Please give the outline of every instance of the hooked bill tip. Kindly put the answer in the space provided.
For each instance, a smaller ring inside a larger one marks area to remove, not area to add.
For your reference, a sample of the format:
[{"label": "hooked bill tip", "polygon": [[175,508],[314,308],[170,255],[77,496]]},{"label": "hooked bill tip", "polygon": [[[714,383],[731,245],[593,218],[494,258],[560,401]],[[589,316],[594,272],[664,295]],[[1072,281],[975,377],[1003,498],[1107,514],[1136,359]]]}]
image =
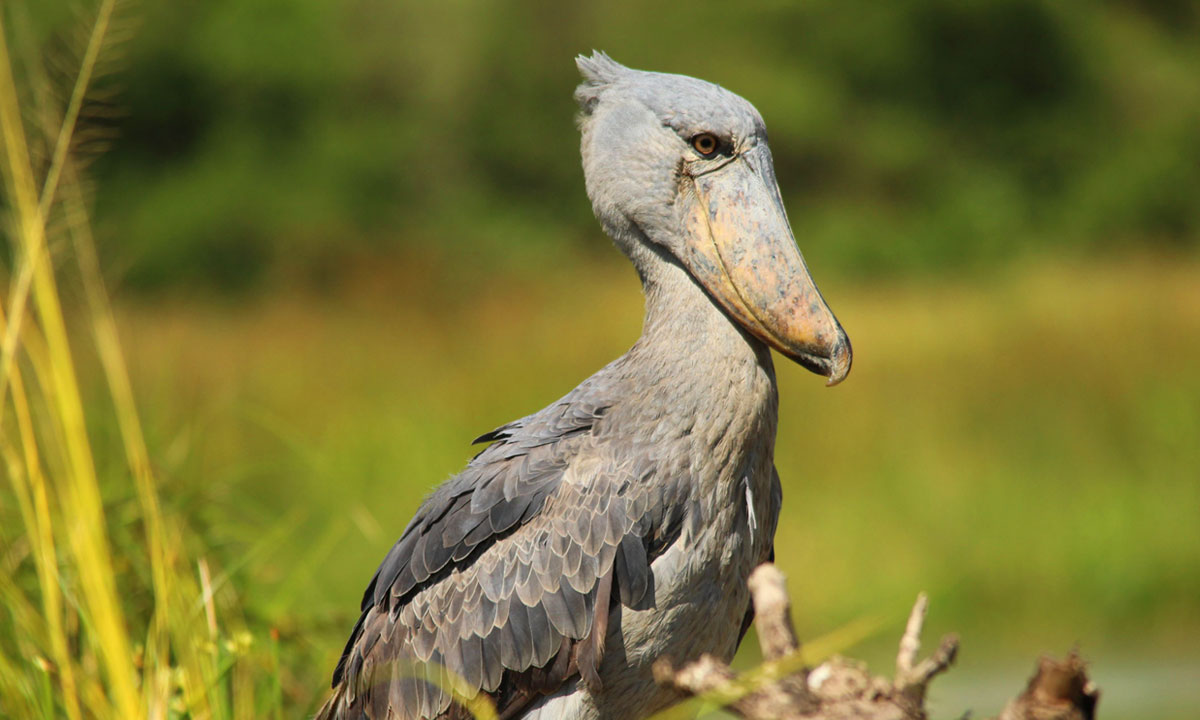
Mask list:
[{"label": "hooked bill tip", "polygon": [[848,338],[843,334],[830,356],[827,387],[832,387],[842,382],[849,374],[852,363],[852,349]]}]

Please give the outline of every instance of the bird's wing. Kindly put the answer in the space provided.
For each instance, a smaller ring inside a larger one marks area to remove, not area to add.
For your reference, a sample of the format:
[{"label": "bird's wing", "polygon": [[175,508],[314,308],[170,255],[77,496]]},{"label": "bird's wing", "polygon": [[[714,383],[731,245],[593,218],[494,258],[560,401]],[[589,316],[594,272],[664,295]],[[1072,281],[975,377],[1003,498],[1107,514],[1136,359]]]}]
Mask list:
[{"label": "bird's wing", "polygon": [[565,399],[547,410],[483,436],[493,443],[426,501],[378,570],[363,598],[363,611],[334,674],[335,696],[321,717],[432,718],[456,711],[445,689],[451,676],[460,679],[462,695],[489,694],[500,709],[514,711],[541,693],[550,692],[577,673],[595,688],[611,599],[636,608],[654,600],[650,562],[680,535],[690,514],[684,472],[668,479],[653,477],[657,464],[631,448],[616,448],[591,434],[604,407]]}]

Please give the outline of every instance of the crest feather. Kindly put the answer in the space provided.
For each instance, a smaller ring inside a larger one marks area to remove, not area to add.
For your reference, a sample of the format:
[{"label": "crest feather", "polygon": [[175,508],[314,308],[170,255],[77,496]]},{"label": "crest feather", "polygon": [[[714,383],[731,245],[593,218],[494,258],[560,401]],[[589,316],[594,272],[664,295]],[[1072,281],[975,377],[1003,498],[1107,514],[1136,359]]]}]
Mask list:
[{"label": "crest feather", "polygon": [[576,57],[576,64],[585,82],[590,85],[601,85],[610,84],[630,70],[614,60],[603,51],[594,50],[591,57],[580,55]]},{"label": "crest feather", "polygon": [[631,71],[626,67],[617,62],[602,51],[594,50],[591,56],[580,55],[576,57],[576,65],[584,81],[576,88],[575,98],[584,114],[590,114],[596,105],[603,90]]}]

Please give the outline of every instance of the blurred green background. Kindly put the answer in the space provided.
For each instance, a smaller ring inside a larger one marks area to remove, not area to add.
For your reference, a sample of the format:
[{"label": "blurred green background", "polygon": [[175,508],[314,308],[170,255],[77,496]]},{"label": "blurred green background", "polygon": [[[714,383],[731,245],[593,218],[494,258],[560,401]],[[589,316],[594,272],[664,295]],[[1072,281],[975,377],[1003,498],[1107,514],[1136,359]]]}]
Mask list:
[{"label": "blurred green background", "polygon": [[[965,637],[959,668],[934,686],[937,715],[992,714],[1019,688],[1037,653],[1079,645],[1103,688],[1104,717],[1194,717],[1200,676],[1200,3],[1175,0],[1088,3],[1033,0],[688,4],[351,0],[141,0],[124,11],[125,40],[83,115],[99,241],[167,504],[189,523],[197,550],[225,569],[256,639],[275,629],[282,640],[286,706],[297,715],[318,704],[367,580],[424,495],[471,457],[470,438],[551,402],[634,342],[642,308],[635,275],[598,229],[582,186],[572,97],[575,55],[598,47],[632,67],[690,74],[722,84],[756,104],[769,125],[779,180],[801,250],[856,347],[855,372],[836,390],[782,361],[778,464],[786,492],[776,552],[790,582],[800,634],[812,638],[869,614],[893,618],[876,639],[855,651],[886,673],[906,610],[919,589],[931,592],[930,637],[953,628]],[[29,5],[25,36],[48,54],[69,45],[80,18],[70,2]],[[133,507],[113,428],[97,426],[98,453],[111,463],[113,525]],[[132,528],[127,531],[130,571],[143,572]]]}]

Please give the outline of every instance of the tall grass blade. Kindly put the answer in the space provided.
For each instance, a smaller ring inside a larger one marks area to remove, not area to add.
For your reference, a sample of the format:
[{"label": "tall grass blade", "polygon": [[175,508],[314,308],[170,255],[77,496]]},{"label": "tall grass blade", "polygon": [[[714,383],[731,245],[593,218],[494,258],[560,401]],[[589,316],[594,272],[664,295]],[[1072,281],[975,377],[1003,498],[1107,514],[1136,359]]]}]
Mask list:
[{"label": "tall grass blade", "polygon": [[[73,666],[67,645],[62,616],[63,609],[58,574],[58,556],[54,537],[46,483],[39,459],[33,424],[19,368],[13,368],[13,403],[23,456],[23,462],[17,459],[6,435],[0,435],[7,471],[20,507],[24,524],[32,545],[32,552],[38,577],[49,643],[54,661],[58,668],[65,712],[70,720],[77,720],[81,717]],[[5,325],[3,312],[0,308],[0,327]]]},{"label": "tall grass blade", "polygon": [[66,477],[60,492],[64,512],[73,520],[66,532],[79,575],[81,610],[88,617],[115,706],[124,717],[135,718],[143,715],[132,665],[132,652],[123,611],[118,601],[104,515],[75,370],[53,271],[46,255],[45,219],[39,204],[7,45],[6,32],[0,17],[0,134],[3,138],[3,168],[10,199],[16,238],[32,271],[32,295],[47,343],[54,418],[61,431],[65,452]]}]

